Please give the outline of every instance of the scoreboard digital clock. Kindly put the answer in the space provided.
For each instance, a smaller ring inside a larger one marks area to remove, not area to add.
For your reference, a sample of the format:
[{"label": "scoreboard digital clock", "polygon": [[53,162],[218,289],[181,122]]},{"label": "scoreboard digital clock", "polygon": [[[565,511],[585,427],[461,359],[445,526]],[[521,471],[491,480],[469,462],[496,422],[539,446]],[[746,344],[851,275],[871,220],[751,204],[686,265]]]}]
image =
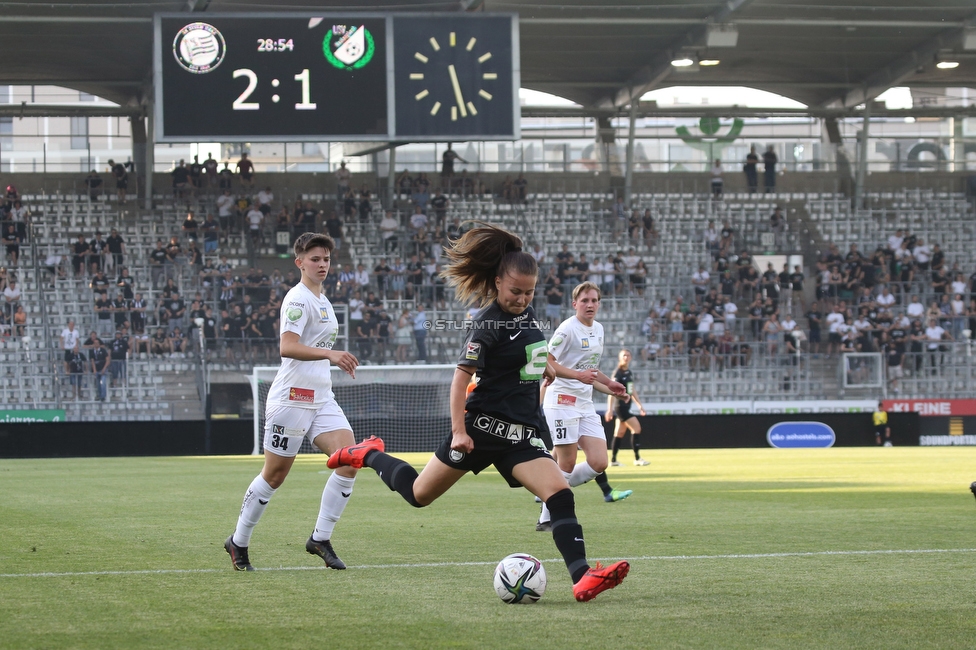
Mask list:
[{"label": "scoreboard digital clock", "polygon": [[322,14],[182,14],[156,14],[154,60],[156,141],[165,142],[220,141],[354,141],[514,139],[519,137],[517,18],[513,15],[380,14],[376,13]]}]

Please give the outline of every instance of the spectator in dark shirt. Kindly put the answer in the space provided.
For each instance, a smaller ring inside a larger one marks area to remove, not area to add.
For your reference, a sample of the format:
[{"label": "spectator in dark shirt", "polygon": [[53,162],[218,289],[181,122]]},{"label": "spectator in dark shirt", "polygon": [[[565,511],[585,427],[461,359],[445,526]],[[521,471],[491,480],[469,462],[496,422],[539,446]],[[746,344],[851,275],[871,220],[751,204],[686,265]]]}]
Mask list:
[{"label": "spectator in dark shirt", "polygon": [[113,313],[115,329],[119,329],[123,324],[129,320],[129,303],[125,298],[123,293],[119,291],[115,300],[112,301],[111,308]]},{"label": "spectator in dark shirt", "polygon": [[338,251],[341,249],[341,244],[343,236],[343,223],[333,211],[325,223],[325,228],[329,235],[335,242],[335,250]]},{"label": "spectator in dark shirt", "polygon": [[6,255],[10,260],[13,266],[18,265],[21,239],[16,226],[9,222],[3,235],[3,239],[6,250]]},{"label": "spectator in dark shirt", "polygon": [[116,330],[114,337],[110,344],[110,362],[111,386],[116,387],[125,383],[127,376],[126,360],[129,353],[129,342],[123,335],[122,330]]},{"label": "spectator in dark shirt", "polygon": [[124,165],[120,163],[115,163],[113,159],[109,159],[108,164],[115,179],[119,203],[125,203],[127,199],[128,173]]},{"label": "spectator in dark shirt", "polygon": [[165,264],[167,260],[167,256],[164,244],[161,240],[157,240],[156,247],[149,255],[149,261],[153,286],[158,287],[161,282],[165,280],[166,274]]},{"label": "spectator in dark shirt", "polygon": [[203,165],[200,163],[198,155],[194,155],[193,161],[188,168],[189,170],[189,176],[191,185],[194,190],[201,188],[202,184]]},{"label": "spectator in dark shirt", "polygon": [[765,189],[766,193],[774,192],[776,183],[776,166],[778,158],[773,145],[768,145],[767,149],[762,156],[764,165],[764,171]]},{"label": "spectator in dark shirt", "polygon": [[77,242],[73,243],[72,258],[72,263],[75,275],[80,275],[83,271],[87,273],[88,267],[87,261],[90,249],[88,242],[85,240],[83,235],[79,235]]},{"label": "spectator in dark shirt", "polygon": [[200,226],[200,230],[203,230],[204,250],[204,254],[214,253],[217,251],[220,231],[220,225],[215,219],[213,213],[208,213],[206,220]]},{"label": "spectator in dark shirt", "polygon": [[246,187],[253,187],[254,183],[254,165],[248,158],[248,153],[242,153],[241,157],[236,166],[236,170],[240,175],[242,185]]},{"label": "spectator in dark shirt", "polygon": [[799,265],[795,265],[793,273],[790,276],[790,283],[792,291],[794,305],[798,303],[800,304],[802,309],[806,309],[806,305],[804,295],[804,288],[803,284],[805,277]]},{"label": "spectator in dark shirt", "polygon": [[95,301],[95,312],[97,316],[95,323],[99,335],[107,337],[112,335],[112,330],[115,330],[112,317],[112,303],[104,293],[99,293]]},{"label": "spectator in dark shirt", "polygon": [[449,205],[449,200],[440,187],[436,191],[430,203],[432,208],[436,226],[443,229],[446,223],[446,216]]},{"label": "spectator in dark shirt", "polygon": [[186,255],[187,263],[192,266],[195,270],[201,268],[203,263],[203,255],[197,246],[196,241],[191,241],[187,250]]},{"label": "spectator in dark shirt", "polygon": [[820,352],[821,332],[823,320],[823,315],[818,304],[815,300],[811,305],[810,309],[806,314],[810,332],[808,339],[810,346],[810,353],[817,354]]},{"label": "spectator in dark shirt", "polygon": [[207,350],[214,350],[216,346],[217,336],[217,319],[213,312],[212,307],[207,306],[204,311],[203,333],[207,348]]},{"label": "spectator in dark shirt", "polygon": [[197,239],[199,224],[196,220],[192,211],[188,211],[187,215],[181,226],[182,231],[189,241],[194,241]]},{"label": "spectator in dark shirt", "polygon": [[169,337],[171,352],[173,354],[179,354],[181,355],[187,351],[186,344],[187,340],[185,335],[182,331],[181,327],[175,326]]},{"label": "spectator in dark shirt", "polygon": [[183,199],[190,182],[190,170],[185,166],[185,162],[182,158],[171,173],[174,197],[179,200]]},{"label": "spectator in dark shirt", "polygon": [[224,161],[224,167],[218,172],[218,178],[219,188],[222,190],[231,190],[233,187],[234,172],[229,169],[229,163]]},{"label": "spectator in dark shirt", "polygon": [[166,319],[172,326],[180,326],[184,324],[184,318],[186,311],[186,307],[185,303],[178,292],[173,292],[172,296],[165,304],[164,308],[167,312]]},{"label": "spectator in dark shirt", "polygon": [[107,397],[108,377],[110,362],[109,352],[103,346],[101,340],[96,338],[93,342],[93,346],[89,354],[91,369],[95,379],[95,384],[97,388],[97,395],[96,399],[99,401],[105,401]]},{"label": "spectator in dark shirt", "polygon": [[125,247],[124,239],[119,234],[117,229],[113,228],[109,236],[106,241],[108,257],[106,259],[106,265],[113,269],[120,269],[124,261]]},{"label": "spectator in dark shirt", "polygon": [[743,169],[746,176],[749,193],[756,193],[758,186],[758,179],[757,166],[759,159],[755,149],[755,145],[752,145],[746,157]]},{"label": "spectator in dark shirt", "polygon": [[150,345],[150,351],[153,356],[157,357],[171,352],[170,340],[164,327],[158,327],[156,331],[151,338]]},{"label": "spectator in dark shirt", "polygon": [[87,365],[85,356],[76,350],[67,351],[65,355],[67,359],[66,364],[69,373],[70,381],[72,388],[73,398],[77,400],[82,396],[82,389],[84,385],[84,380],[85,366]]},{"label": "spectator in dark shirt", "polygon": [[96,201],[100,198],[103,181],[96,170],[92,169],[84,181],[88,191],[90,200],[92,201]]},{"label": "spectator in dark shirt", "polygon": [[90,254],[89,261],[92,266],[93,271],[97,264],[97,268],[105,268],[105,258],[108,252],[108,243],[102,236],[101,231],[96,231],[94,237],[89,243]]}]

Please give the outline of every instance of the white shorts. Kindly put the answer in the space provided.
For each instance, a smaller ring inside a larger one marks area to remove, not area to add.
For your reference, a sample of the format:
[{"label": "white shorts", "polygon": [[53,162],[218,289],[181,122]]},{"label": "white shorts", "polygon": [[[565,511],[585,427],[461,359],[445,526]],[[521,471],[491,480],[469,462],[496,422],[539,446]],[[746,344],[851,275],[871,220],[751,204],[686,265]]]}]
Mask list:
[{"label": "white shorts", "polygon": [[606,437],[602,421],[596,413],[582,413],[575,410],[555,408],[543,409],[554,445],[577,444],[580,437],[584,436],[597,438],[606,442]]},{"label": "white shorts", "polygon": [[280,456],[293,457],[298,454],[303,439],[307,438],[310,443],[320,434],[341,429],[352,429],[342,410],[334,400],[330,400],[317,410],[287,406],[278,404],[268,404],[266,411],[265,433],[263,446],[265,450]]}]

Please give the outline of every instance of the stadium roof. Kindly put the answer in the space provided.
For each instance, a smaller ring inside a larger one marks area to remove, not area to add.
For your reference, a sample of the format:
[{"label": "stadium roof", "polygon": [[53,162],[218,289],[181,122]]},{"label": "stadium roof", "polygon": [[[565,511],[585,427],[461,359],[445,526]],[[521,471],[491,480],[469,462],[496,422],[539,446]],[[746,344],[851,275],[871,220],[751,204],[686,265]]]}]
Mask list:
[{"label": "stadium roof", "polygon": [[[141,103],[151,82],[152,16],[154,12],[314,11],[349,10],[517,12],[520,16],[522,86],[564,97],[591,109],[614,110],[654,88],[676,85],[747,86],[778,93],[813,107],[853,107],[893,86],[976,87],[976,10],[972,0],[777,0],[588,0],[531,0],[527,2],[484,0],[344,0],[273,0],[88,1],[0,2],[0,84],[51,84],[77,89],[133,108]],[[960,62],[955,69],[936,68],[939,59]],[[684,56],[693,63],[682,70],[670,62]],[[709,67],[696,65],[701,59],[718,59],[719,65]]]}]

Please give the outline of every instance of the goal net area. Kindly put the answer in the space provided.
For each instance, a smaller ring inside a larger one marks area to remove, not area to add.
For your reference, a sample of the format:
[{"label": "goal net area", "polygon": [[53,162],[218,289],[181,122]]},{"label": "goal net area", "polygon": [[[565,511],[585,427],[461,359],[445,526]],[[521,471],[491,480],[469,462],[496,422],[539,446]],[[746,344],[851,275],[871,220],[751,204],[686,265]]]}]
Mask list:
[{"label": "goal net area", "polygon": [[[433,452],[450,430],[449,392],[456,365],[359,366],[354,379],[338,368],[332,367],[333,390],[336,400],[350,422],[357,442],[373,434],[384,439],[387,452]],[[262,454],[267,396],[279,367],[253,367],[251,383],[255,408],[253,454]],[[318,449],[305,440],[300,453],[319,453]]]}]

